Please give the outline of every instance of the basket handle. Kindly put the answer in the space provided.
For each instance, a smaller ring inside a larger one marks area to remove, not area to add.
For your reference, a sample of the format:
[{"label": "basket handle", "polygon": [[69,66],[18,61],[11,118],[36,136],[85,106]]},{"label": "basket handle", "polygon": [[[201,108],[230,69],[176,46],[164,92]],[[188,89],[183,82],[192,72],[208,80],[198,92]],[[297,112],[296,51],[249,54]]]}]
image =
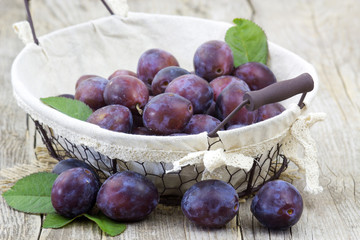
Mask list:
[{"label": "basket handle", "polygon": [[245,93],[243,97],[243,102],[234,109],[215,129],[208,133],[208,137],[214,137],[218,136],[217,131],[223,127],[241,108],[245,106],[249,111],[253,111],[264,105],[281,101],[289,98],[298,94],[303,93],[299,101],[298,106],[302,109],[305,105],[303,102],[307,93],[313,90],[314,86],[314,81],[310,74],[304,73],[291,79],[278,82],[270,85],[262,89],[248,92]]},{"label": "basket handle", "polygon": [[[30,0],[24,0],[25,7],[27,16],[27,21],[28,21],[30,26],[33,39],[34,43],[38,45],[39,45],[39,42],[37,37],[36,34],[33,21],[32,18],[29,5],[30,4]],[[112,16],[113,14],[114,16],[114,12],[113,11],[106,2],[105,0],[101,0],[101,1]]]}]

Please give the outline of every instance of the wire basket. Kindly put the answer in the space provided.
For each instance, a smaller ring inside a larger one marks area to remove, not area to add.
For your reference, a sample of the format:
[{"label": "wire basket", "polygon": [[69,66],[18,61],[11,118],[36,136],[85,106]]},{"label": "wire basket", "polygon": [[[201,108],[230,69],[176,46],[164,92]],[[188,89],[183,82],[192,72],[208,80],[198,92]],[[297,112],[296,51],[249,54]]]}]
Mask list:
[{"label": "wire basket", "polygon": [[[61,136],[56,136],[50,128],[32,119],[41,138],[51,156],[59,160],[74,158],[84,161],[94,168],[102,180],[119,171],[130,170],[135,171],[144,175],[150,179],[156,184],[160,195],[160,202],[167,204],[178,204],[186,190],[195,183],[201,181],[204,170],[204,165],[191,165],[183,167],[180,171],[169,173],[165,172],[172,167],[163,162],[159,162],[157,167],[147,167],[146,162],[136,161],[126,161],[119,159],[112,159],[84,145],[77,145]],[[229,166],[224,167],[222,179],[234,187],[240,197],[245,197],[250,195],[257,191],[262,185],[268,181],[279,178],[280,174],[286,170],[288,165],[289,161],[281,152],[281,145],[277,144],[265,154],[260,154],[254,158],[253,164],[250,170],[246,170]]]},{"label": "wire basket", "polygon": [[[42,85],[54,95],[66,92],[59,89],[54,90],[50,83],[41,82],[47,75],[57,79],[56,73],[63,74],[66,69],[75,63],[67,63],[66,60],[55,61],[60,70],[54,70],[51,61],[52,46],[47,44],[51,39],[62,40],[62,35],[73,29],[84,35],[90,25],[98,33],[105,34],[102,26],[114,29],[110,24],[119,24],[119,31],[131,31],[135,23],[144,28],[158,24],[165,28],[177,26],[178,20],[196,29],[185,29],[180,30],[197,32],[209,25],[214,31],[188,45],[193,49],[202,41],[221,38],[230,24],[195,18],[149,14],[132,13],[126,18],[113,16],[74,26],[37,38],[35,32],[28,6],[26,5],[27,12],[34,43],[28,43],[13,63],[12,76],[14,94],[18,103],[33,121],[38,132],[50,155],[59,160],[74,158],[84,161],[94,168],[102,180],[119,171],[130,170],[143,174],[156,185],[160,194],[160,202],[167,204],[178,204],[186,190],[195,183],[210,177],[221,179],[234,187],[241,198],[252,194],[268,181],[278,178],[288,168],[289,160],[284,153],[284,147],[289,148],[288,134],[294,122],[302,115],[314,96],[317,88],[317,77],[314,68],[303,59],[269,41],[270,65],[278,79],[290,79],[304,72],[308,72],[305,78],[310,81],[310,87],[297,80],[281,81],[278,86],[279,90],[275,94],[274,89],[269,89],[262,100],[254,100],[256,104],[281,101],[287,108],[282,114],[271,119],[239,129],[224,131],[216,130],[209,134],[204,133],[192,136],[163,137],[159,136],[135,136],[130,134],[114,133],[85,122],[70,118],[41,103],[39,99],[45,92],[35,87]],[[226,153],[236,154],[247,159],[247,163],[240,166],[225,163],[215,169],[215,176],[209,169],[209,164],[198,160],[200,156],[220,149]],[[177,162],[192,154],[202,153],[190,161],[181,163]],[[24,73],[24,64],[36,64],[26,69],[36,69],[35,73]],[[77,75],[70,71],[73,76],[79,76],[86,58],[81,58]],[[33,77],[34,81],[30,84],[24,80],[24,75]],[[115,67],[105,67],[98,70],[104,72],[115,69]],[[252,105],[251,96],[242,107]],[[284,82],[298,82],[297,88]],[[136,50],[129,46],[130,54],[144,49]],[[73,39],[65,39],[62,44],[66,44]],[[295,95],[302,93],[300,102]],[[141,22],[151,22],[146,26],[142,26]],[[39,69],[40,63],[45,65],[44,69]],[[151,38],[153,44],[159,40]],[[187,52],[183,58],[188,59]],[[246,138],[240,136],[256,136]],[[155,30],[161,35],[161,30]],[[121,41],[127,41],[125,36]],[[46,57],[41,56],[45,51]],[[111,9],[105,5],[113,15]],[[175,165],[180,168],[174,170]]]}]

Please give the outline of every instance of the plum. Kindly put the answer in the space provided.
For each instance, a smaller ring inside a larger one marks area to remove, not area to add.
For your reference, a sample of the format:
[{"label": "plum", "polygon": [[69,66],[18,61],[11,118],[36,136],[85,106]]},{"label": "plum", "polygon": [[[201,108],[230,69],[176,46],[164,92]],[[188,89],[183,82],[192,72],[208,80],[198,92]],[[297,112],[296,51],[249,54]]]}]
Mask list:
[{"label": "plum", "polygon": [[182,68],[175,66],[170,66],[160,70],[155,76],[152,82],[151,87],[151,91],[153,95],[157,95],[161,93],[165,92],[166,87],[169,85],[172,80],[178,77],[186,74],[190,74],[191,73]]},{"label": "plum", "polygon": [[95,111],[88,117],[87,122],[100,126],[102,128],[113,131],[120,132],[128,133],[131,131],[133,123],[133,119],[131,111],[125,106],[119,105],[113,104],[115,105],[109,105],[101,108]]},{"label": "plum", "polygon": [[200,45],[197,49],[194,55],[193,61],[195,72],[195,74],[209,81],[217,77],[225,75],[230,75],[234,68],[234,61],[232,51],[226,42],[218,40],[210,40]]},{"label": "plum", "polygon": [[261,106],[258,110],[258,116],[256,122],[264,121],[265,120],[271,118],[280,114],[285,110],[284,106],[279,103],[271,103],[273,104],[268,104]]},{"label": "plum", "polygon": [[248,85],[252,91],[261,89],[276,82],[277,81],[275,76],[273,72],[271,71],[269,67],[262,63],[258,62],[248,62],[239,66],[234,70],[233,75],[245,81]]},{"label": "plum", "polygon": [[84,213],[88,212],[94,205],[96,200],[97,193],[99,189],[100,184],[98,180],[95,176],[91,171],[85,168],[78,167],[69,169],[61,173],[56,179],[52,187],[51,196],[51,201],[53,206],[57,213],[63,216],[68,218],[72,218]]},{"label": "plum", "polygon": [[96,202],[99,209],[108,217],[116,221],[138,221],[145,218],[147,216],[156,208],[159,200],[159,195],[156,187],[151,181],[144,176],[138,173],[130,171],[123,171],[115,174],[110,177],[104,182],[99,191]]},{"label": "plum", "polygon": [[91,77],[84,80],[78,85],[76,89],[74,98],[77,100],[81,101],[88,105],[88,106],[94,110],[98,109],[106,105],[103,95],[106,84],[107,85],[108,81],[107,79],[100,77]]},{"label": "plum", "polygon": [[174,93],[179,95],[189,100],[192,104],[194,109],[193,110],[194,113],[197,114],[205,113],[210,107],[213,100],[213,91],[211,87],[207,81],[200,77],[196,75],[192,74],[188,74],[177,77],[173,80],[168,86],[165,90],[165,93]]},{"label": "plum", "polygon": [[60,161],[55,165],[52,171],[52,173],[58,174],[58,175],[67,170],[73,168],[80,167],[85,168],[89,170],[98,178],[98,176],[94,169],[88,164],[86,162],[73,158],[69,158]]},{"label": "plum", "polygon": [[103,93],[105,102],[107,105],[114,104],[119,104],[128,107],[134,114],[145,106],[149,98],[149,91],[145,84],[139,79],[135,77],[128,75],[121,75],[112,78],[108,83],[105,88]]},{"label": "plum", "polygon": [[239,206],[239,201],[238,196],[234,188],[230,185],[220,180],[205,180],[195,184],[186,191],[181,202],[181,209],[185,216],[191,221],[197,225],[214,228],[222,227],[223,226],[235,217],[238,212]]},{"label": "plum", "polygon": [[179,64],[175,57],[170,53],[166,51],[161,49],[154,48],[146,51],[141,55],[138,61],[137,70],[137,74],[140,80],[142,80],[148,87],[150,90],[153,79],[158,72],[162,69],[166,67],[173,66],[179,66]]},{"label": "plum", "polygon": [[297,189],[291,184],[282,180],[275,180],[267,183],[263,185],[259,191],[253,199],[251,205],[251,211],[258,221],[265,226],[272,229],[284,229],[288,228],[292,226],[298,222],[302,214],[303,208],[303,200],[301,195]]},{"label": "plum", "polygon": [[178,133],[182,132],[187,124],[191,118],[193,114],[193,106],[189,100],[179,95],[171,93],[162,93],[152,98],[144,108],[143,116],[143,120],[144,126],[152,132],[159,135],[169,135],[174,133]]},{"label": "plum", "polygon": [[111,74],[108,78],[110,80],[115,77],[125,75],[134,76],[132,77],[137,77],[137,74],[134,72],[129,70],[123,69],[119,69],[117,70]]},{"label": "plum", "polygon": [[[227,86],[221,93],[218,97],[216,103],[216,111],[217,115],[220,120],[224,120],[233,110],[243,102],[243,98],[244,94],[250,90],[247,84],[244,81],[240,80],[232,83]],[[257,117],[257,111],[248,111],[246,108],[242,108],[228,121],[227,126],[240,124],[245,125],[251,125],[256,121]]]},{"label": "plum", "polygon": [[231,83],[235,81],[242,80],[234,76],[227,75],[225,76],[221,76],[214,79],[210,82],[210,86],[212,87],[214,94],[214,101],[216,101],[218,96],[219,96],[223,89],[229,85]]},{"label": "plum", "polygon": [[[191,134],[196,134],[204,132],[208,132],[208,133],[215,129],[221,122],[216,118],[209,115],[203,114],[197,114],[193,115],[189,122],[186,126],[184,130],[184,133]],[[219,129],[223,131],[223,128]]]}]

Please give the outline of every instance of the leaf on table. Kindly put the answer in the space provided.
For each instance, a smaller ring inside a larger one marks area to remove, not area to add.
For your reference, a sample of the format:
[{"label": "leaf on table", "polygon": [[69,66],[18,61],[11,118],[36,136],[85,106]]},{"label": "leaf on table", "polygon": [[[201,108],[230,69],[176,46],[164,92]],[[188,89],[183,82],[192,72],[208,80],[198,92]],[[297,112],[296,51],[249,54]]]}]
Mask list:
[{"label": "leaf on table", "polygon": [[52,205],[51,200],[51,192],[52,186],[55,180],[58,175],[51,173],[42,172],[29,175],[17,181],[11,189],[7,191],[2,194],[8,205],[16,210],[28,213],[34,213],[38,214],[43,213],[54,213],[55,210]]},{"label": "leaf on table", "polygon": [[225,38],[225,42],[229,45],[232,50],[234,57],[234,63],[235,67],[236,67],[247,62],[259,62],[265,64],[267,63],[268,53],[268,47],[267,38],[263,30],[256,24],[250,20],[237,18],[232,21],[235,23],[235,26],[229,28],[226,33]]},{"label": "leaf on table", "polygon": [[70,223],[78,217],[82,216],[81,215],[74,218],[67,218],[60,215],[56,213],[49,213],[51,214],[47,214],[45,219],[43,223],[43,228],[60,228]]},{"label": "leaf on table", "polygon": [[98,213],[100,214],[94,215],[85,214],[84,216],[93,221],[99,226],[101,230],[112,237],[120,234],[125,231],[126,227],[126,225],[124,224],[110,219],[103,214],[102,213]]},{"label": "leaf on table", "polygon": [[41,101],[51,107],[71,117],[84,121],[86,121],[93,111],[90,107],[81,101],[64,97],[49,97],[47,98],[40,98]]}]

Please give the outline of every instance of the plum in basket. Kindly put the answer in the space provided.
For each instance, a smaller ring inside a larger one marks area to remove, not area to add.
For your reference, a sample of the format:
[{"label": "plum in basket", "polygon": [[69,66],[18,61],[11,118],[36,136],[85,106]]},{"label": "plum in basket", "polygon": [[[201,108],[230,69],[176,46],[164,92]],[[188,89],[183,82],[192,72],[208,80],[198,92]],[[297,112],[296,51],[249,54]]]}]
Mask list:
[{"label": "plum in basket", "polygon": [[166,67],[173,66],[179,66],[179,64],[176,58],[170,53],[164,50],[155,48],[154,49],[150,49],[144,52],[140,57],[138,61],[137,70],[137,74],[140,80],[142,80],[148,87],[150,90],[153,79],[158,72],[162,69]]},{"label": "plum in basket", "polygon": [[99,109],[94,112],[88,117],[87,122],[100,126],[102,128],[107,129],[112,131],[128,133],[131,131],[133,123],[133,119],[131,111],[126,107],[122,105],[112,104],[114,105],[108,105],[103,107]]},{"label": "plum in basket", "polygon": [[233,75],[245,81],[249,86],[251,90],[258,90],[270,85],[276,82],[277,81],[275,76],[273,72],[271,71],[269,67],[262,63],[258,62],[247,62],[237,67],[234,71]]},{"label": "plum in basket", "polygon": [[191,118],[193,114],[193,106],[189,100],[179,95],[171,93],[162,93],[152,98],[144,108],[143,116],[143,120],[144,126],[152,132],[161,135],[169,135],[174,133],[178,133],[182,132]]},{"label": "plum in basket", "polygon": [[200,45],[197,49],[194,55],[193,61],[195,72],[195,74],[209,81],[217,77],[225,75],[229,75],[232,73],[234,66],[234,61],[232,51],[228,44],[226,42],[218,40],[210,40]]},{"label": "plum in basket", "polygon": [[148,101],[149,97],[149,91],[146,85],[139,79],[135,77],[128,75],[121,75],[112,78],[105,87],[103,94],[106,105],[117,104],[125,106],[135,113],[140,109],[144,107]]},{"label": "plum in basket", "polygon": [[85,79],[80,82],[80,83],[76,88],[75,95],[75,99],[83,102],[88,105],[88,106],[94,110],[98,109],[106,105],[103,94],[104,92],[105,86],[107,85],[108,81],[107,79],[100,77],[92,77]]},{"label": "plum in basket", "polygon": [[270,103],[272,104],[268,104],[261,106],[258,110],[258,116],[256,122],[260,122],[278,115],[282,113],[286,109],[279,103]]},{"label": "plum in basket", "polygon": [[[196,134],[204,132],[208,132],[208,133],[215,129],[221,122],[216,118],[212,116],[205,114],[197,114],[193,115],[189,122],[186,126],[184,130],[184,133],[191,134]],[[223,128],[219,129],[223,131]]]},{"label": "plum in basket", "polygon": [[182,68],[175,66],[170,66],[160,70],[155,76],[152,82],[151,87],[151,91],[154,96],[164,92],[168,85],[169,85],[171,81],[178,77],[186,74],[190,74],[191,73]]},{"label": "plum in basket", "polygon": [[[250,90],[247,84],[243,80],[233,82],[226,87],[225,87],[217,98],[216,105],[216,112],[219,119],[222,120],[226,118],[238,105],[242,103],[244,94]],[[251,125],[256,121],[257,117],[257,111],[249,111],[245,108],[241,108],[228,122],[227,127],[234,125],[240,125],[238,124],[247,125]]]},{"label": "plum in basket", "polygon": [[123,69],[119,69],[117,70],[111,74],[108,78],[110,80],[115,77],[120,76],[126,75],[130,76],[137,77],[137,74],[134,72],[129,70]]},{"label": "plum in basket", "polygon": [[194,74],[188,74],[177,77],[173,80],[168,86],[165,91],[165,93],[174,93],[179,95],[189,100],[192,104],[194,109],[193,110],[195,114],[200,114],[204,113],[208,110],[211,105],[213,98],[213,91],[210,85],[207,81],[200,77]]}]

